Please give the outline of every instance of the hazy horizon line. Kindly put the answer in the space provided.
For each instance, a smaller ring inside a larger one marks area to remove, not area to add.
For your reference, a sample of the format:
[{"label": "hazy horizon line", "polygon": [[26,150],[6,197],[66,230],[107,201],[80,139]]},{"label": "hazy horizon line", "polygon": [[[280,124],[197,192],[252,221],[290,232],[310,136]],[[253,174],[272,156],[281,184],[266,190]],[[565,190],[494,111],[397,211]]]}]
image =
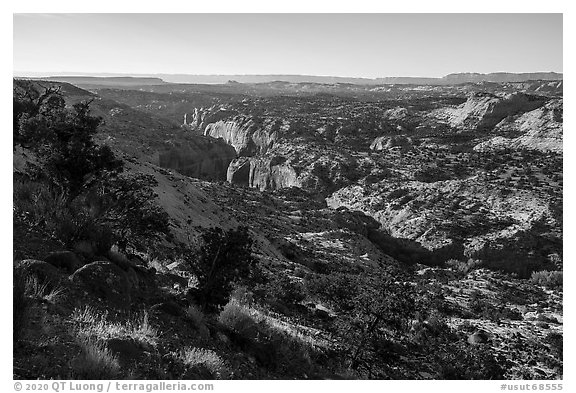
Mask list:
[{"label": "hazy horizon line", "polygon": [[546,73],[563,75],[563,71],[524,71],[520,72],[508,71],[479,72],[473,71],[462,71],[449,73],[441,76],[402,75],[392,75],[372,77],[366,76],[355,76],[308,74],[286,73],[256,73],[252,74],[242,73],[217,73],[213,74],[199,73],[170,73],[166,72],[144,73],[97,72],[67,71],[39,72],[41,71],[20,71],[14,70],[12,76],[25,77],[44,77],[61,76],[80,77],[84,76],[91,77],[121,76],[128,77],[152,77],[165,75],[174,76],[295,76],[316,77],[339,78],[367,79],[372,80],[390,78],[416,78],[439,79],[443,78],[449,75],[466,74],[486,75],[495,74],[529,74]]}]

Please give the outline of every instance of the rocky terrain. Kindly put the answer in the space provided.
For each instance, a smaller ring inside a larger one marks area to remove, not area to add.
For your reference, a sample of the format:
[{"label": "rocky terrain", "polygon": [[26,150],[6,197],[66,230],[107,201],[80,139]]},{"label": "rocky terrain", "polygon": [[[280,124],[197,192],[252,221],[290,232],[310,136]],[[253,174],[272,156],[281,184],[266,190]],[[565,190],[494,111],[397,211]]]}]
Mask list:
[{"label": "rocky terrain", "polygon": [[[103,118],[93,138],[97,146],[108,146],[123,163],[123,172],[109,180],[103,173],[84,177],[81,189],[71,196],[59,191],[58,177],[48,163],[53,159],[28,136],[38,123],[57,129],[42,105],[35,123],[15,112],[14,178],[14,242],[15,300],[19,281],[27,311],[14,348],[14,378],[261,379],[561,379],[563,375],[562,230],[562,81],[501,81],[481,79],[476,82],[411,85],[279,82],[214,85],[152,83],[90,84],[84,89],[62,82],[36,82],[35,89],[57,88],[68,109],[89,99],[91,113]],[[194,294],[204,281],[197,269],[215,228],[230,231],[246,226],[251,242],[250,252],[257,268],[248,279],[235,281],[233,292],[218,307],[203,303]],[[122,195],[135,204],[105,209],[107,196]],[[25,102],[25,82],[15,81],[15,102]]]}]

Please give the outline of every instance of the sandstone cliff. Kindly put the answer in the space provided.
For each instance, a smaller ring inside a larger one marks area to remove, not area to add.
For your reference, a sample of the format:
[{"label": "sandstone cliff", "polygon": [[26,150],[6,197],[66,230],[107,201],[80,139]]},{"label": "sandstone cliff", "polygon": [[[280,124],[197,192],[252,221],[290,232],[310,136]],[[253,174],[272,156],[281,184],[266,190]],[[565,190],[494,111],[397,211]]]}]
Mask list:
[{"label": "sandstone cliff", "polygon": [[510,138],[499,136],[477,145],[474,149],[477,151],[483,151],[496,150],[505,148],[510,149],[528,149],[549,152],[562,153],[563,133],[563,99],[557,99],[549,101],[545,106],[526,113],[509,120],[507,119],[498,124],[497,131],[506,134],[521,134],[515,138]]},{"label": "sandstone cliff", "polygon": [[204,131],[204,135],[216,138],[222,138],[225,142],[234,147],[238,155],[243,156],[250,156],[268,151],[280,137],[282,133],[287,131],[289,127],[289,123],[279,119],[266,119],[260,122],[251,117],[239,116],[217,121],[206,125]]},{"label": "sandstone cliff", "polygon": [[491,129],[504,119],[517,114],[531,111],[545,104],[547,98],[538,96],[521,93],[495,94],[482,92],[478,92],[470,95],[465,103],[455,108],[446,108],[436,111],[438,118],[444,120],[452,127],[464,130],[487,130]]}]

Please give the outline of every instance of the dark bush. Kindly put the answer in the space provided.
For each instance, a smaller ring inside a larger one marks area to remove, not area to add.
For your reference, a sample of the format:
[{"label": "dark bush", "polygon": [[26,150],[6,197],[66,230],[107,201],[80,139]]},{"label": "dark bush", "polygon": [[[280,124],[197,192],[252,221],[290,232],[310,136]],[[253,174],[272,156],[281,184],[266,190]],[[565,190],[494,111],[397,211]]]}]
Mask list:
[{"label": "dark bush", "polygon": [[356,285],[355,277],[349,274],[341,273],[335,273],[324,275],[312,275],[306,278],[305,283],[305,288],[309,295],[322,301],[340,310],[348,311],[354,308],[354,299],[357,295],[359,289]]},{"label": "dark bush", "polygon": [[497,355],[487,346],[480,345],[476,346],[470,346],[465,343],[457,342],[432,352],[434,358],[434,362],[439,368],[438,379],[457,380],[487,380],[504,379],[504,375],[508,366],[507,360],[500,355]]},{"label": "dark bush", "polygon": [[522,320],[523,318],[521,313],[517,310],[509,308],[503,305],[495,305],[489,301],[482,298],[480,292],[476,291],[471,293],[469,305],[471,312],[482,318],[497,322],[503,320]]},{"label": "dark bush", "polygon": [[295,304],[301,302],[305,297],[303,285],[299,282],[292,280],[285,274],[278,274],[273,277],[264,287],[261,291],[264,293],[268,301],[275,302],[280,302],[289,305]]},{"label": "dark bush", "polygon": [[74,104],[71,110],[66,107],[66,103],[58,87],[54,86],[45,87],[37,83],[29,81],[15,81],[13,97],[14,101],[14,143],[32,149],[42,158],[46,175],[52,178],[54,182],[65,188],[73,197],[78,194],[89,177],[94,177],[105,171],[116,171],[122,169],[122,161],[117,159],[108,146],[99,146],[93,140],[102,119],[90,115],[90,102],[82,102]]},{"label": "dark bush", "polygon": [[388,199],[396,199],[401,198],[406,196],[410,193],[410,189],[404,188],[397,188],[389,193],[388,195]]},{"label": "dark bush", "polygon": [[114,240],[123,249],[130,245],[137,247],[145,246],[150,240],[169,233],[169,216],[156,202],[157,195],[152,188],[158,184],[152,175],[138,173],[132,174],[111,175],[104,178],[91,187],[88,191],[85,200],[86,205],[97,215],[97,222],[104,224],[113,234]]},{"label": "dark bush", "polygon": [[156,195],[152,188],[154,184],[146,175],[117,175],[104,177],[90,187],[73,197],[67,195],[61,188],[47,180],[32,180],[27,177],[22,177],[14,182],[14,214],[32,227],[59,241],[70,249],[79,241],[85,241],[91,244],[96,254],[105,254],[115,242],[124,248],[129,244],[135,246],[149,245],[149,241],[161,235],[169,233],[169,223],[168,216],[155,202]]},{"label": "dark bush", "polygon": [[560,360],[564,359],[563,358],[563,338],[562,334],[556,333],[550,333],[545,337],[545,342],[550,345],[551,351],[554,356]]},{"label": "dark bush", "polygon": [[203,244],[196,258],[186,257],[189,268],[196,275],[198,282],[197,287],[192,289],[190,293],[197,303],[206,309],[218,309],[226,304],[233,289],[233,284],[242,282],[249,278],[256,262],[251,254],[252,240],[249,235],[247,227],[240,227],[226,232],[219,228],[213,228],[205,232],[202,236]]},{"label": "dark bush", "polygon": [[342,349],[351,369],[365,378],[380,378],[386,375],[385,369],[396,361],[404,349],[400,342],[407,334],[410,320],[415,316],[415,307],[413,289],[407,282],[408,274],[401,269],[391,266],[384,266],[372,271],[365,271],[362,275],[346,274],[336,274],[310,280],[306,283],[310,293],[322,299],[339,311],[331,327],[335,336],[339,338],[344,345]]}]

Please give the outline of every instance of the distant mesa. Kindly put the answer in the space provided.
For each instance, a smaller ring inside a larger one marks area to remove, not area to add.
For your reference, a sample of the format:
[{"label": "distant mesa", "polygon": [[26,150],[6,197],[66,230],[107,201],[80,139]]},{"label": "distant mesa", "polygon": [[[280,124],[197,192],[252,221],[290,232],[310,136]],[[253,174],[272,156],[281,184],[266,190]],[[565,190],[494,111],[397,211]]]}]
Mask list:
[{"label": "distant mesa", "polygon": [[467,83],[490,82],[523,82],[533,80],[563,80],[563,74],[552,72],[526,73],[510,73],[501,72],[488,74],[472,73],[453,73],[440,78],[414,77],[393,77],[371,78],[341,77],[334,76],[290,75],[277,74],[271,75],[181,75],[160,74],[156,76],[167,82],[178,83],[218,84],[237,83],[266,83],[277,82],[300,83],[343,84],[371,85],[394,84],[439,85],[449,85]]},{"label": "distant mesa", "polygon": [[76,85],[114,86],[122,86],[126,87],[131,86],[139,86],[162,85],[167,83],[160,78],[154,77],[133,77],[129,76],[109,77],[83,76],[53,76],[45,78],[33,78],[36,79],[59,82],[64,82]]}]

